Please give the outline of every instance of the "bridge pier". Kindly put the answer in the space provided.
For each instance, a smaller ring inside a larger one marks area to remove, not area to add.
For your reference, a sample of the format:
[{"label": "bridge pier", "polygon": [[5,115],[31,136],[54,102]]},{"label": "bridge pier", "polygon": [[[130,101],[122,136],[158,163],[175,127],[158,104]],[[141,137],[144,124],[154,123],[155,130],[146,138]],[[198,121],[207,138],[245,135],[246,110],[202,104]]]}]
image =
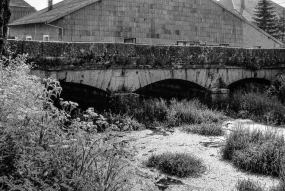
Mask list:
[{"label": "bridge pier", "polygon": [[215,89],[210,89],[209,92],[210,98],[212,103],[218,103],[227,102],[229,99],[229,94],[230,90],[229,89],[225,89],[213,88]]}]

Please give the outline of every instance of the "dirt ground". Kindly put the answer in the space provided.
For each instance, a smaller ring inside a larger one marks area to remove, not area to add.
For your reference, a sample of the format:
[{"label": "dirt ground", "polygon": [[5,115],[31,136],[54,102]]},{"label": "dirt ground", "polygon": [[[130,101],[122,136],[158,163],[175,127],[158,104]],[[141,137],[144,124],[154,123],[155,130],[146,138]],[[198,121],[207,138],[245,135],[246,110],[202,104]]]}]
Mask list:
[{"label": "dirt ground", "polygon": [[[230,191],[234,190],[237,181],[241,179],[250,179],[254,181],[257,181],[267,189],[270,187],[278,184],[278,180],[268,176],[264,176],[249,174],[236,169],[232,164],[227,161],[222,160],[220,152],[221,148],[224,144],[225,136],[215,137],[209,137],[192,134],[188,134],[182,131],[182,128],[176,128],[171,131],[167,131],[162,128],[158,128],[154,131],[150,130],[146,130],[135,132],[109,132],[107,142],[116,148],[120,147],[126,152],[124,159],[128,164],[125,170],[127,178],[131,186],[129,190],[136,191],[142,190],[145,191],[155,191],[159,190],[172,191],[196,191],[200,190],[207,191]],[[165,152],[190,153],[203,160],[207,168],[206,172],[199,177],[191,178],[182,178],[172,177],[164,174],[155,169],[147,168],[144,163],[151,155],[163,153]],[[255,128],[262,129],[273,128],[259,124],[255,124],[249,120],[235,120],[224,122],[223,126],[227,134],[237,125],[241,126],[244,128]]]}]

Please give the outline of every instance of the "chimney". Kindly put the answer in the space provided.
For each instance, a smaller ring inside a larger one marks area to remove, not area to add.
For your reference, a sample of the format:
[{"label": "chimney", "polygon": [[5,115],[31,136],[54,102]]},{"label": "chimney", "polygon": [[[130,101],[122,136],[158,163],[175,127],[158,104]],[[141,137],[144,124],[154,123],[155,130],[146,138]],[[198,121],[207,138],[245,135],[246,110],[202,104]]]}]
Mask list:
[{"label": "chimney", "polygon": [[240,12],[242,15],[246,7],[245,6],[245,0],[241,0],[241,7]]},{"label": "chimney", "polygon": [[48,0],[48,11],[52,10],[53,6],[53,0]]}]

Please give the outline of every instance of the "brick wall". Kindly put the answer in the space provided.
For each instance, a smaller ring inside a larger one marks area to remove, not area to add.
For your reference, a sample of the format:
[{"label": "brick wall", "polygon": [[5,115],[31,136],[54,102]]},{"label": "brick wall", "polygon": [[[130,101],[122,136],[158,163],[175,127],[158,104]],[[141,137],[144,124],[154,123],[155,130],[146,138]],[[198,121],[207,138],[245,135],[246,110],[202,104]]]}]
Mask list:
[{"label": "brick wall", "polygon": [[277,43],[269,38],[268,36],[254,28],[249,25],[245,22],[243,24],[243,29],[244,33],[243,38],[244,46],[242,47],[250,47],[259,46],[269,48],[280,48],[280,44]]},{"label": "brick wall", "polygon": [[22,40],[26,40],[26,36],[32,36],[32,40],[35,40],[42,41],[44,35],[50,35],[50,40],[54,41],[58,41],[59,39],[59,29],[54,27],[49,26],[44,24],[28,24],[30,25],[26,25],[14,26],[10,27],[10,37],[17,37]]},{"label": "brick wall", "polygon": [[179,40],[202,41],[206,41],[209,43],[228,43],[234,46],[242,46],[242,21],[210,0],[154,0],[104,0],[100,3],[95,3],[86,7],[67,16],[63,19],[57,22],[61,27],[65,28],[64,36],[66,41],[81,41],[122,42],[124,38],[137,38],[137,43],[152,44],[168,44],[175,43]]},{"label": "brick wall", "polygon": [[[124,38],[136,38],[138,44],[165,44],[169,45],[174,44],[179,40],[186,41],[205,41],[209,44],[215,44],[226,43],[231,46],[244,47],[262,46],[262,48],[278,48],[280,45],[259,32],[258,30],[244,22],[241,18],[226,10],[211,0],[102,0],[101,2],[97,2],[63,17],[51,24],[64,28],[63,36],[63,40],[69,42],[109,42],[116,43],[123,42]],[[49,28],[44,25],[30,26],[26,26],[24,30],[19,27],[11,27],[11,31],[16,37],[28,32],[35,35],[34,40],[42,40],[44,34],[51,34],[50,40],[54,41],[58,40],[58,30]]]}]

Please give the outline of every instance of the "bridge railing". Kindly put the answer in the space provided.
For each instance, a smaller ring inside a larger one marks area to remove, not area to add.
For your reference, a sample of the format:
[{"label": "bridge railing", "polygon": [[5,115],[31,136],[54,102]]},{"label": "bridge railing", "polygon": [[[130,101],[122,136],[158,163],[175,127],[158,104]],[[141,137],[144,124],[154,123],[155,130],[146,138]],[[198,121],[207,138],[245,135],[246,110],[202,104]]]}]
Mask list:
[{"label": "bridge railing", "polygon": [[36,68],[49,69],[78,68],[78,67],[93,68],[118,68],[122,67],[129,68],[179,68],[202,67],[227,67],[231,66],[238,67],[244,67],[254,70],[265,67],[281,67],[285,66],[285,49],[248,49],[228,47],[184,46],[145,45],[135,44],[111,43],[83,43],[61,42],[22,41],[14,40],[9,40],[9,47],[13,54],[28,54],[28,61],[34,63]]}]

